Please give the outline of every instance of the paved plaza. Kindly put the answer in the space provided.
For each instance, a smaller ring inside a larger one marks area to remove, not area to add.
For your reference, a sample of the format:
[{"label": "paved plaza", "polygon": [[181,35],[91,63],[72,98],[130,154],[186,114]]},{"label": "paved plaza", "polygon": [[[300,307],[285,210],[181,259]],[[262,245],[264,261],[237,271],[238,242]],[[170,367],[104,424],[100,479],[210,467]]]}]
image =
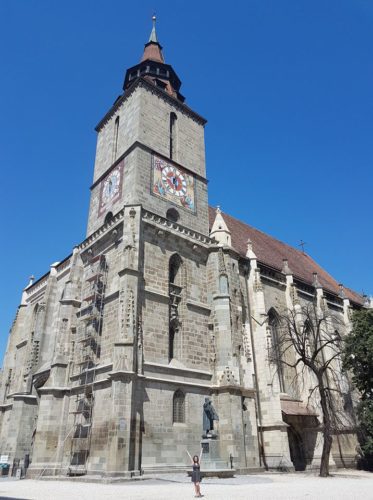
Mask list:
[{"label": "paved plaza", "polygon": [[[325,479],[311,474],[276,474],[266,473],[226,479],[209,478],[203,481],[201,489],[205,499],[223,500],[236,499],[280,500],[322,499],[335,500],[373,499],[373,474],[355,471],[343,471]],[[9,498],[21,500],[60,500],[64,499],[95,500],[116,499],[137,500],[150,499],[154,500],[173,499],[181,500],[194,498],[194,492],[189,479],[183,474],[170,474],[147,479],[111,484],[78,481],[56,480],[26,480],[0,479],[0,498],[5,499]]]}]

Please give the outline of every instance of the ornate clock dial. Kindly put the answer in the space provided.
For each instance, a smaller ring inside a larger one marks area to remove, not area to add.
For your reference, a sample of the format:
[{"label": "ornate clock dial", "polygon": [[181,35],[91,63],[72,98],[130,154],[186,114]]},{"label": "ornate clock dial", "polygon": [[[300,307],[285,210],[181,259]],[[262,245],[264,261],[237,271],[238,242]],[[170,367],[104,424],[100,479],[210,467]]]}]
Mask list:
[{"label": "ornate clock dial", "polygon": [[123,169],[123,159],[101,182],[100,186],[99,203],[99,207],[98,212],[100,217],[103,214],[114,204],[121,198],[122,189]]},{"label": "ornate clock dial", "polygon": [[194,176],[189,173],[181,167],[179,167],[165,160],[154,155],[152,159],[153,169],[153,173],[152,194],[153,194],[183,208],[191,211],[195,214],[195,181]]},{"label": "ornate clock dial", "polygon": [[183,174],[174,166],[168,165],[162,171],[162,180],[167,191],[171,194],[178,197],[185,197],[187,189],[187,185],[186,180]]},{"label": "ornate clock dial", "polygon": [[119,192],[120,182],[120,174],[119,170],[116,170],[110,174],[104,182],[102,193],[102,200],[105,204],[112,200],[118,193]]}]

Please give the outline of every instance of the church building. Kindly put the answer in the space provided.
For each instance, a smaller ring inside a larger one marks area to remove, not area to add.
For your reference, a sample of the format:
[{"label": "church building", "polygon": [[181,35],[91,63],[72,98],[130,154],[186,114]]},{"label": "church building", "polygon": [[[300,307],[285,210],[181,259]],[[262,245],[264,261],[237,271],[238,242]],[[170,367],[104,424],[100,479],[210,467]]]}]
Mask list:
[{"label": "church building", "polygon": [[[205,119],[187,105],[181,91],[181,80],[171,65],[165,62],[154,24],[140,62],[126,70],[122,93],[97,125],[97,148],[89,208],[86,238],[62,261],[51,265],[48,272],[25,288],[10,332],[3,366],[0,390],[0,455],[8,457],[11,470],[28,460],[27,477],[59,475],[97,475],[105,477],[127,477],[154,472],[185,470],[188,463],[187,448],[193,455],[201,449],[211,459],[205,463],[222,470],[232,467],[240,473],[262,469],[301,470],[319,466],[322,447],[321,414],[316,405],[309,405],[309,389],[294,386],[285,370],[278,370],[269,355],[281,310],[316,301],[339,317],[348,332],[351,311],[365,306],[363,297],[341,285],[306,254],[208,205],[204,135]],[[347,426],[333,445],[331,465],[352,465],[355,457],[355,434]],[[205,404],[213,408],[211,420],[206,418]]]}]

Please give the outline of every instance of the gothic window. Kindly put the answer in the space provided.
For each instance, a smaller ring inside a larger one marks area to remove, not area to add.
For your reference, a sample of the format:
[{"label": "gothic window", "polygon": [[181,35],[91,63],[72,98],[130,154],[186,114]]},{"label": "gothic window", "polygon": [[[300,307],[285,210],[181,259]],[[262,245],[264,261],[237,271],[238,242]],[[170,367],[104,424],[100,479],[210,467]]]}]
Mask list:
[{"label": "gothic window", "polygon": [[304,331],[304,337],[306,340],[306,344],[308,348],[308,350],[307,355],[311,357],[315,351],[316,346],[316,342],[315,333],[309,320],[306,320],[303,327]]},{"label": "gothic window", "polygon": [[119,123],[120,119],[118,115],[115,120],[114,129],[114,143],[113,156],[113,160],[115,160],[117,156],[118,144],[119,125]]},{"label": "gothic window", "polygon": [[271,360],[276,366],[279,382],[281,392],[285,392],[285,388],[283,368],[281,356],[281,347],[279,344],[280,340],[279,329],[279,317],[277,313],[274,309],[270,309],[268,313],[268,324],[271,332],[272,352]]},{"label": "gothic window", "polygon": [[180,280],[180,275],[182,263],[181,257],[177,254],[175,254],[171,256],[169,263],[169,283],[172,284],[179,284]]},{"label": "gothic window", "polygon": [[170,135],[169,152],[170,159],[177,159],[176,151],[177,145],[177,115],[173,112],[170,113],[169,131]]},{"label": "gothic window", "polygon": [[181,299],[182,287],[181,288],[182,278],[182,260],[178,254],[175,254],[171,256],[169,263],[169,324],[168,353],[169,361],[175,358],[180,358],[181,354],[181,347],[180,316],[179,307]]},{"label": "gothic window", "polygon": [[174,393],[173,400],[173,423],[185,423],[185,397],[184,393],[180,390],[178,390]]}]

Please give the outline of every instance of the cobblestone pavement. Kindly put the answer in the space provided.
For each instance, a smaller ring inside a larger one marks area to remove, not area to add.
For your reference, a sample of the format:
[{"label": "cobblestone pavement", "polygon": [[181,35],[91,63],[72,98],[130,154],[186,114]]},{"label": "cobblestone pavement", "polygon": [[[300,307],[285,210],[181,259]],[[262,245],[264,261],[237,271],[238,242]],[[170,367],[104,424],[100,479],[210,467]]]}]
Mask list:
[{"label": "cobblestone pavement", "polygon": [[[201,489],[205,499],[222,500],[238,499],[279,500],[323,500],[373,500],[373,474],[354,471],[337,472],[333,477],[324,479],[312,474],[276,474],[266,473],[254,475],[240,476],[230,479],[222,479],[212,478],[203,480]],[[181,500],[194,498],[194,492],[190,480],[184,474],[170,474],[137,481],[131,481],[122,483],[108,484],[75,481],[43,480],[26,480],[0,479],[0,499],[10,498],[21,500],[97,500],[115,499],[136,500],[150,499],[154,500],[173,499]]]}]

